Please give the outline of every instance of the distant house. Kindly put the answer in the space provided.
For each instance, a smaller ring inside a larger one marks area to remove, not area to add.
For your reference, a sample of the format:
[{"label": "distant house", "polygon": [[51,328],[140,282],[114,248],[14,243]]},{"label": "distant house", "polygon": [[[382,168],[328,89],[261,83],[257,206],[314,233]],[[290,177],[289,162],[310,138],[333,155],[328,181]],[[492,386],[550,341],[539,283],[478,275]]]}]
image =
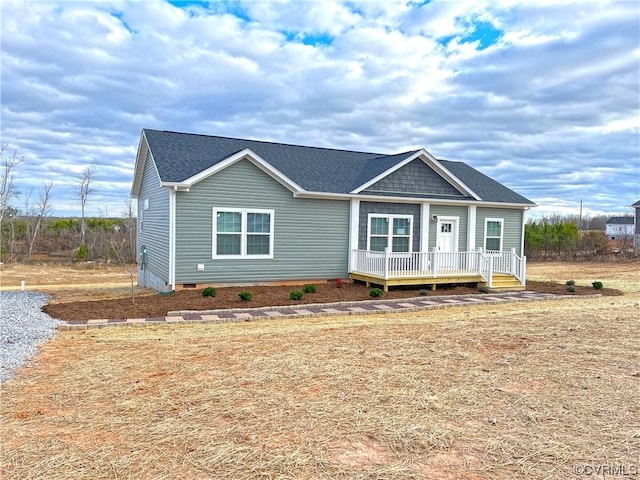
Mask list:
[{"label": "distant house", "polygon": [[525,285],[524,231],[525,213],[534,203],[462,162],[437,159],[424,149],[389,155],[145,129],[140,137],[131,196],[138,199],[139,284],[163,291],[212,285],[239,285],[312,282],[347,277],[387,287],[393,285],[477,282],[495,288]]},{"label": "distant house", "polygon": [[631,206],[634,208],[634,249],[636,253],[640,253],[640,199]]},{"label": "distant house", "polygon": [[634,217],[630,216],[613,216],[606,221],[605,232],[608,240],[615,240],[619,241],[633,238],[634,232]]}]

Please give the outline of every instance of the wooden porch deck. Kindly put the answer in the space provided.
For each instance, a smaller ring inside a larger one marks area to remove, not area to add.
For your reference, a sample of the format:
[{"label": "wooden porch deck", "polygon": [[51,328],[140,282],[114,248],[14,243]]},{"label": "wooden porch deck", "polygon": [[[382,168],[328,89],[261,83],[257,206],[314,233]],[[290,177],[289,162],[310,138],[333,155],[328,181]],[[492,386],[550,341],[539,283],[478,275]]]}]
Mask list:
[{"label": "wooden porch deck", "polygon": [[[427,285],[433,290],[437,289],[437,285],[448,284],[476,283],[478,288],[488,286],[486,281],[478,274],[461,273],[434,277],[435,276],[415,274],[408,276],[396,277],[385,279],[381,276],[371,274],[355,273],[350,273],[350,279],[365,282],[368,288],[371,284],[383,286],[383,291],[387,292],[389,287],[396,286],[408,286]],[[490,291],[523,291],[527,288],[520,283],[514,275],[497,273],[493,275],[493,285]]]},{"label": "wooden porch deck", "polygon": [[470,274],[466,273],[454,274],[443,276],[422,275],[417,272],[403,272],[403,276],[396,276],[386,279],[382,276],[371,274],[367,274],[354,272],[350,274],[350,278],[354,280],[364,281],[368,287],[373,284],[382,286],[384,291],[387,292],[390,286],[406,286],[429,285],[432,290],[435,290],[438,284],[476,283],[480,284],[485,282],[479,274]]},{"label": "wooden porch deck", "polygon": [[517,256],[513,248],[511,252],[485,251],[459,252],[398,252],[390,253],[387,248],[384,252],[357,250],[353,250],[350,268],[350,279],[364,281],[368,286],[373,284],[382,286],[385,292],[391,286],[416,285],[429,285],[433,290],[439,284],[475,283],[479,286],[487,286],[492,290],[525,290],[526,258]]}]

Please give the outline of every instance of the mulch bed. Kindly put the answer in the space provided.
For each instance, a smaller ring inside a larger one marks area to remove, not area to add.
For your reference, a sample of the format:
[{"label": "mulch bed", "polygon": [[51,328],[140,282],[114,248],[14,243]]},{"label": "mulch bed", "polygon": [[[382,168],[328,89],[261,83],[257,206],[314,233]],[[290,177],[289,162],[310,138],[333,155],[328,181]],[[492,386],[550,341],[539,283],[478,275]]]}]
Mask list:
[{"label": "mulch bed", "polygon": [[[289,300],[289,292],[302,287],[282,286],[229,287],[218,288],[216,298],[202,296],[202,290],[184,290],[170,294],[138,296],[133,304],[131,297],[106,300],[47,304],[42,310],[52,317],[67,321],[95,319],[115,319],[165,317],[169,311],[192,310],[199,311],[217,309],[246,308],[352,301],[371,300],[370,290],[360,283],[344,284],[338,289],[334,283],[316,284],[316,293],[306,294],[298,301]],[[477,288],[465,285],[439,286],[435,291],[427,290],[428,296],[481,294]],[[552,282],[527,281],[527,289],[536,292],[563,294],[568,293],[565,285]],[[419,296],[419,287],[392,289],[383,295],[383,299],[394,299],[409,298]],[[623,295],[619,290],[606,288],[596,291],[590,286],[576,285],[575,295]],[[250,291],[253,295],[252,301],[241,301],[238,294],[243,291]]]}]

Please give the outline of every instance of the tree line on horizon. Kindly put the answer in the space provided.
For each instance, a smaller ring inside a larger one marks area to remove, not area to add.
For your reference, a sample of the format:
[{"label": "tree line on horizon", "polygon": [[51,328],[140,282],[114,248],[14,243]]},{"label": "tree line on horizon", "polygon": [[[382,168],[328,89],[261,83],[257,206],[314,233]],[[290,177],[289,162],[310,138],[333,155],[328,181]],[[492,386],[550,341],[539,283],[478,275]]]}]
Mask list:
[{"label": "tree line on horizon", "polygon": [[608,240],[606,234],[606,223],[610,216],[604,215],[582,218],[576,215],[554,215],[528,221],[525,226],[525,255],[532,260],[557,259],[585,259],[606,258],[615,255],[619,257],[633,256],[634,235],[622,236],[613,246]]},{"label": "tree line on horizon", "polygon": [[83,261],[92,260],[112,261],[130,264],[136,261],[136,222],[130,202],[124,218],[107,218],[85,217],[86,207],[93,190],[92,185],[95,178],[95,165],[92,163],[82,170],[77,179],[75,192],[79,202],[80,217],[50,217],[52,191],[54,186],[51,181],[45,181],[40,189],[36,194],[31,190],[24,195],[23,206],[19,207],[14,203],[18,194],[15,178],[16,171],[23,162],[17,151],[8,151],[8,144],[1,144],[0,152],[0,262],[19,262],[37,259],[45,260],[51,259]]}]

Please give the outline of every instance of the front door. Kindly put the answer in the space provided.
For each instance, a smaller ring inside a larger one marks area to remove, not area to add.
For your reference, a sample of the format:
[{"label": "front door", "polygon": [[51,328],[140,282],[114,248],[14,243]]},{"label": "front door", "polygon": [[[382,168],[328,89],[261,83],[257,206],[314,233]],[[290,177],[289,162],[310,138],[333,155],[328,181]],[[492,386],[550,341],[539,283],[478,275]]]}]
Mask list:
[{"label": "front door", "polygon": [[457,251],[457,244],[456,240],[457,236],[457,219],[447,218],[439,218],[438,221],[437,237],[436,241],[437,251],[442,252],[453,252]]},{"label": "front door", "polygon": [[456,268],[457,263],[457,255],[452,254],[453,252],[457,252],[458,247],[457,243],[458,227],[458,218],[444,218],[438,218],[436,241],[437,252],[439,253],[438,264],[440,268],[448,268],[446,269]]}]

